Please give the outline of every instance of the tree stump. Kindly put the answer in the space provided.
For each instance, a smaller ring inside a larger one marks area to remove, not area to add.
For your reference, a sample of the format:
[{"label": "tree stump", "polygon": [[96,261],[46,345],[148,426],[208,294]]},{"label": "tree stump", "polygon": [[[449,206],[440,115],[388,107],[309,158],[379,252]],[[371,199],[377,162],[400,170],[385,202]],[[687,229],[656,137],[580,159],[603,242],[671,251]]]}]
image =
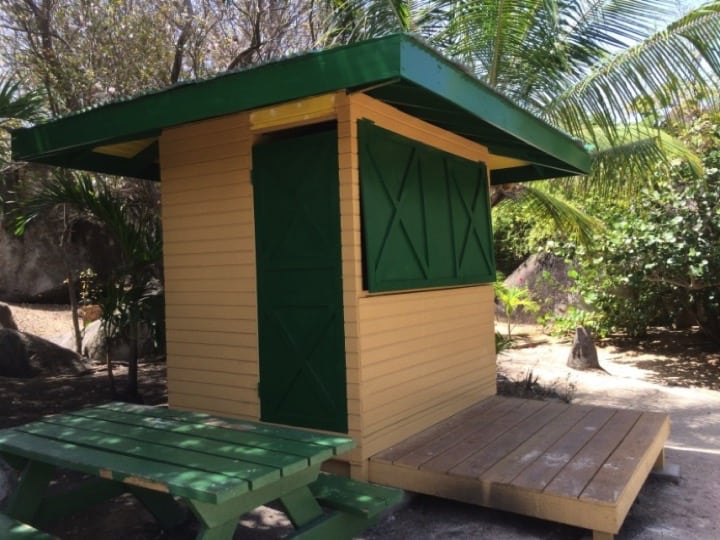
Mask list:
[{"label": "tree stump", "polygon": [[576,330],[571,350],[567,362],[567,366],[577,370],[602,369],[598,361],[597,351],[589,331],[584,327],[578,327]]}]

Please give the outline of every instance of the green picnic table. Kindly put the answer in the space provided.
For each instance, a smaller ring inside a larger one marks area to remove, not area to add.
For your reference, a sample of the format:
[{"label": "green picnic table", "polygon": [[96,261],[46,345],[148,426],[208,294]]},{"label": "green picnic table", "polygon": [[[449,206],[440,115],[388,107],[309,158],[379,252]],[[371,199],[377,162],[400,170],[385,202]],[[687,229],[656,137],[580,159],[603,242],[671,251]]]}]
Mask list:
[{"label": "green picnic table", "polygon": [[[38,527],[121,493],[130,492],[145,505],[165,528],[180,524],[186,515],[177,501],[182,500],[201,522],[197,539],[231,539],[242,514],[271,501],[278,500],[296,529],[297,538],[328,538],[349,537],[366,527],[379,512],[400,499],[398,491],[319,473],[322,462],[354,447],[353,439],[346,437],[164,408],[118,403],[113,403],[49,417],[26,425],[0,431],[0,455],[21,471],[20,482],[5,511],[10,518]],[[57,467],[87,474],[92,478],[66,493],[52,495],[45,493]]]}]

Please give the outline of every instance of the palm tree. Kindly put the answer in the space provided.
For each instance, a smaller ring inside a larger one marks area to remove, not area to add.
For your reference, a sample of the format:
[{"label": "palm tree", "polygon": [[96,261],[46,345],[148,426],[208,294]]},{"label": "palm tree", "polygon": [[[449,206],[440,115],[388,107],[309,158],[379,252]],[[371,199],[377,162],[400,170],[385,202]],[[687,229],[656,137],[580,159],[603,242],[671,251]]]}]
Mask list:
[{"label": "palm tree", "polygon": [[14,199],[13,193],[18,185],[17,165],[10,166],[9,130],[20,125],[25,122],[34,122],[42,118],[43,104],[42,96],[36,92],[24,91],[20,83],[9,75],[2,75],[0,79],[0,218],[13,206],[4,199]]},{"label": "palm tree", "polygon": [[[592,173],[584,184],[605,189],[633,191],[639,185],[626,180],[649,178],[647,172],[670,154],[698,160],[658,128],[665,113],[689,100],[715,100],[720,71],[720,0],[708,1],[684,14],[679,14],[676,0],[418,0],[330,0],[325,3],[331,14],[327,19],[330,28],[324,35],[328,41],[357,40],[395,31],[409,31],[418,34],[447,55],[465,64],[477,77],[538,116],[593,145],[595,159]],[[536,208],[550,210],[558,225],[582,236],[598,224],[589,219],[578,222],[579,213],[566,201],[558,200],[540,183],[532,187],[509,185],[495,188],[492,199],[495,206],[508,198],[534,198]]]},{"label": "palm tree", "polygon": [[41,118],[43,101],[41,96],[36,92],[22,92],[21,83],[8,76],[0,76],[0,129],[6,130],[19,121],[35,122]]},{"label": "palm tree", "polygon": [[[101,321],[108,344],[118,342],[127,344],[129,349],[128,382],[124,397],[135,402],[141,399],[138,393],[139,332],[143,324],[162,324],[163,298],[158,294],[161,274],[162,245],[160,219],[157,205],[148,200],[155,198],[152,193],[144,193],[144,187],[150,192],[156,189],[148,183],[133,183],[127,190],[115,189],[106,181],[91,175],[67,173],[61,170],[53,179],[40,186],[33,195],[21,202],[16,219],[16,233],[21,234],[32,221],[45,215],[57,207],[70,208],[75,216],[88,219],[103,227],[117,249],[119,258],[111,275],[107,278],[97,301],[102,309]],[[112,360],[108,346],[107,366],[113,397],[117,397],[112,373]],[[155,334],[162,334],[164,330],[157,327]],[[72,282],[75,276],[69,275],[68,282]],[[71,223],[65,229],[72,230]]]}]

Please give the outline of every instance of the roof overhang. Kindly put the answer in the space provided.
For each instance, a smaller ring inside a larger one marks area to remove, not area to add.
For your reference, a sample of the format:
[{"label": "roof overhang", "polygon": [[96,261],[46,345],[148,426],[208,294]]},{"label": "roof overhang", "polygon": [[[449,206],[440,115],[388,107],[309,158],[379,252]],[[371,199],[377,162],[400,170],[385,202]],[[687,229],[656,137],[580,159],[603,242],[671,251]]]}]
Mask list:
[{"label": "roof overhang", "polygon": [[360,91],[423,120],[488,147],[492,154],[509,158],[508,163],[523,161],[524,165],[492,170],[492,184],[587,174],[590,167],[590,156],[581,143],[513,103],[409,35],[394,35],[351,45],[279,60],[242,71],[230,72],[208,79],[177,84],[169,88],[105,104],[29,128],[15,130],[12,135],[13,159],[110,174],[160,180],[157,137],[166,128],[341,90]]}]

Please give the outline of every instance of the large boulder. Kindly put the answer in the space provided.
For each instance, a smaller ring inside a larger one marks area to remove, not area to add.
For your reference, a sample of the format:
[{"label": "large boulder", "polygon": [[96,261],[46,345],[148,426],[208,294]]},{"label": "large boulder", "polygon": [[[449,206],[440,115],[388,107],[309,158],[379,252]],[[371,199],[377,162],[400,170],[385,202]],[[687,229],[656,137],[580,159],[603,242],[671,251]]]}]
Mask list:
[{"label": "large boulder", "polygon": [[[536,313],[526,312],[520,307],[513,316],[513,323],[532,324],[536,323],[538,318],[547,314],[561,314],[566,312],[569,306],[580,307],[584,305],[581,298],[567,291],[573,280],[567,276],[569,268],[566,262],[561,258],[549,253],[536,253],[527,258],[516,270],[505,279],[504,284],[509,287],[527,288],[530,292],[530,297],[538,303],[540,310]],[[496,311],[496,315],[503,316],[502,308],[498,307]]]},{"label": "large boulder", "polygon": [[26,378],[49,375],[76,375],[88,372],[88,366],[81,356],[70,350],[34,335],[9,329],[0,329],[0,376],[7,377]]},{"label": "large boulder", "polygon": [[12,302],[29,302],[62,303],[68,300],[67,286],[65,282],[67,275],[66,259],[72,270],[78,272],[87,268],[92,268],[100,275],[106,275],[117,260],[113,244],[97,225],[87,221],[78,221],[74,223],[70,241],[65,244],[61,250],[59,246],[59,233],[64,226],[54,218],[45,218],[32,223],[22,237],[15,236],[13,232],[0,223],[0,266],[3,270],[0,274],[0,299]]},{"label": "large boulder", "polygon": [[0,328],[6,328],[14,330],[17,330],[18,328],[14,320],[11,309],[7,304],[0,302]]},{"label": "large boulder", "polygon": [[[102,363],[106,362],[107,348],[105,333],[100,320],[96,320],[85,327],[83,331],[82,345],[81,349],[83,357],[94,362]],[[152,337],[147,327],[141,327],[139,334],[139,357],[145,357],[153,352],[153,344]],[[130,358],[130,349],[128,344],[123,342],[112,344],[110,353],[111,359],[116,362],[127,362]],[[74,333],[69,333],[62,336],[58,342],[58,344],[69,349],[75,349],[75,340]]]}]

